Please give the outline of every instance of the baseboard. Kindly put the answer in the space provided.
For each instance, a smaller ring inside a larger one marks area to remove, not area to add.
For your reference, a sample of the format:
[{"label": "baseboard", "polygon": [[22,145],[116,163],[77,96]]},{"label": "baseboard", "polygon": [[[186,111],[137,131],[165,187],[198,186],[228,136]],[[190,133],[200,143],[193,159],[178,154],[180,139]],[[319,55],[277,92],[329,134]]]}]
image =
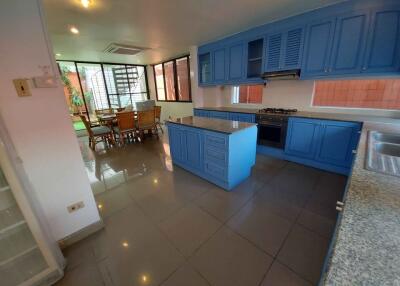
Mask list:
[{"label": "baseboard", "polygon": [[58,243],[61,249],[63,249],[95,233],[100,230],[104,228],[104,224],[102,219],[100,219],[100,220],[76,232],[58,241]]}]

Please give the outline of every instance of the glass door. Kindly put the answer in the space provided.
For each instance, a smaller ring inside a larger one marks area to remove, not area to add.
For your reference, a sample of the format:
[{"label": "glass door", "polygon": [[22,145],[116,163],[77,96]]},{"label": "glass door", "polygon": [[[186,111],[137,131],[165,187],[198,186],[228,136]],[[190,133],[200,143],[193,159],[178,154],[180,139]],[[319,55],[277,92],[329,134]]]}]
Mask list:
[{"label": "glass door", "polygon": [[0,284],[6,286],[11,286],[18,285],[28,280],[48,268],[48,266],[45,260],[19,207],[15,199],[7,180],[4,175],[2,167],[0,165],[0,274],[1,280]]}]

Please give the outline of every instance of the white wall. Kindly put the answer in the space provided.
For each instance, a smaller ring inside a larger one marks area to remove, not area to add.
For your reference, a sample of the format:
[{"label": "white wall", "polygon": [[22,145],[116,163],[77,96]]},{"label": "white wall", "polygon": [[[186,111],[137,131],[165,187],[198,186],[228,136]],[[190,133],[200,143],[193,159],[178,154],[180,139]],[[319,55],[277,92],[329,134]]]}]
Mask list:
[{"label": "white wall", "polygon": [[157,101],[156,94],[154,78],[153,67],[151,66],[147,66],[148,85],[149,85],[150,98],[155,100],[157,105],[161,106],[161,120],[163,121],[171,116],[172,117],[181,117],[193,115],[193,103],[189,102],[180,102],[182,103],[174,102],[167,102]]},{"label": "white wall", "polygon": [[197,107],[226,107],[233,106],[237,107],[254,108],[276,107],[283,108],[295,108],[302,111],[325,112],[333,112],[359,114],[387,116],[400,116],[400,111],[396,111],[373,109],[366,109],[313,107],[312,100],[314,88],[314,81],[310,80],[294,80],[272,81],[267,83],[263,90],[262,104],[231,104],[231,98],[232,86],[203,87],[199,87],[197,80],[197,48],[193,47],[190,51],[192,61],[195,66],[193,70],[195,73],[192,79],[192,92],[194,99],[194,105]]},{"label": "white wall", "polygon": [[[87,226],[100,220],[94,199],[86,173],[76,137],[74,133],[60,82],[57,88],[32,88],[32,97],[18,98],[12,82],[16,78],[29,78],[40,75],[42,71],[38,66],[50,66],[51,73],[56,73],[56,68],[51,47],[49,43],[40,12],[40,4],[35,0],[5,0],[1,2],[0,17],[0,112],[11,139],[20,158],[39,202],[44,212],[55,240],[59,240]],[[71,204],[84,200],[85,208],[69,214],[66,207]]]}]

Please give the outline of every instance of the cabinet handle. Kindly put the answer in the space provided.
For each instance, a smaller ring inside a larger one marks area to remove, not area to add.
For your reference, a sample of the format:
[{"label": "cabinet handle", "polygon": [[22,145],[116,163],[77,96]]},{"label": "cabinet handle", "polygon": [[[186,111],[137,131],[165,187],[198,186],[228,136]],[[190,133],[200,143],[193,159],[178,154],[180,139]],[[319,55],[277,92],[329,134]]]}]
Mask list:
[{"label": "cabinet handle", "polygon": [[352,153],[355,154],[357,153],[357,150],[352,150]]},{"label": "cabinet handle", "polygon": [[337,206],[341,207],[344,206],[344,203],[340,201],[337,201]]},{"label": "cabinet handle", "polygon": [[336,206],[336,210],[340,212],[344,211],[343,210],[343,208],[338,206]]},{"label": "cabinet handle", "polygon": [[367,67],[364,67],[361,69],[366,70],[367,70]]},{"label": "cabinet handle", "polygon": [[324,71],[325,73],[329,71],[328,70],[326,67]]}]

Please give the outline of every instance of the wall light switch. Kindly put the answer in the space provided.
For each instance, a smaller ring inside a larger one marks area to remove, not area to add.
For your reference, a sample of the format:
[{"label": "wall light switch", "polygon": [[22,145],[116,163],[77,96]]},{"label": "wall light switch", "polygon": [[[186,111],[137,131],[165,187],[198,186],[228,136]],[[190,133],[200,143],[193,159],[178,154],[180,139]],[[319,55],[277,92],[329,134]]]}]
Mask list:
[{"label": "wall light switch", "polygon": [[18,96],[23,97],[30,96],[32,95],[28,84],[28,79],[14,79],[13,82],[18,95]]}]

